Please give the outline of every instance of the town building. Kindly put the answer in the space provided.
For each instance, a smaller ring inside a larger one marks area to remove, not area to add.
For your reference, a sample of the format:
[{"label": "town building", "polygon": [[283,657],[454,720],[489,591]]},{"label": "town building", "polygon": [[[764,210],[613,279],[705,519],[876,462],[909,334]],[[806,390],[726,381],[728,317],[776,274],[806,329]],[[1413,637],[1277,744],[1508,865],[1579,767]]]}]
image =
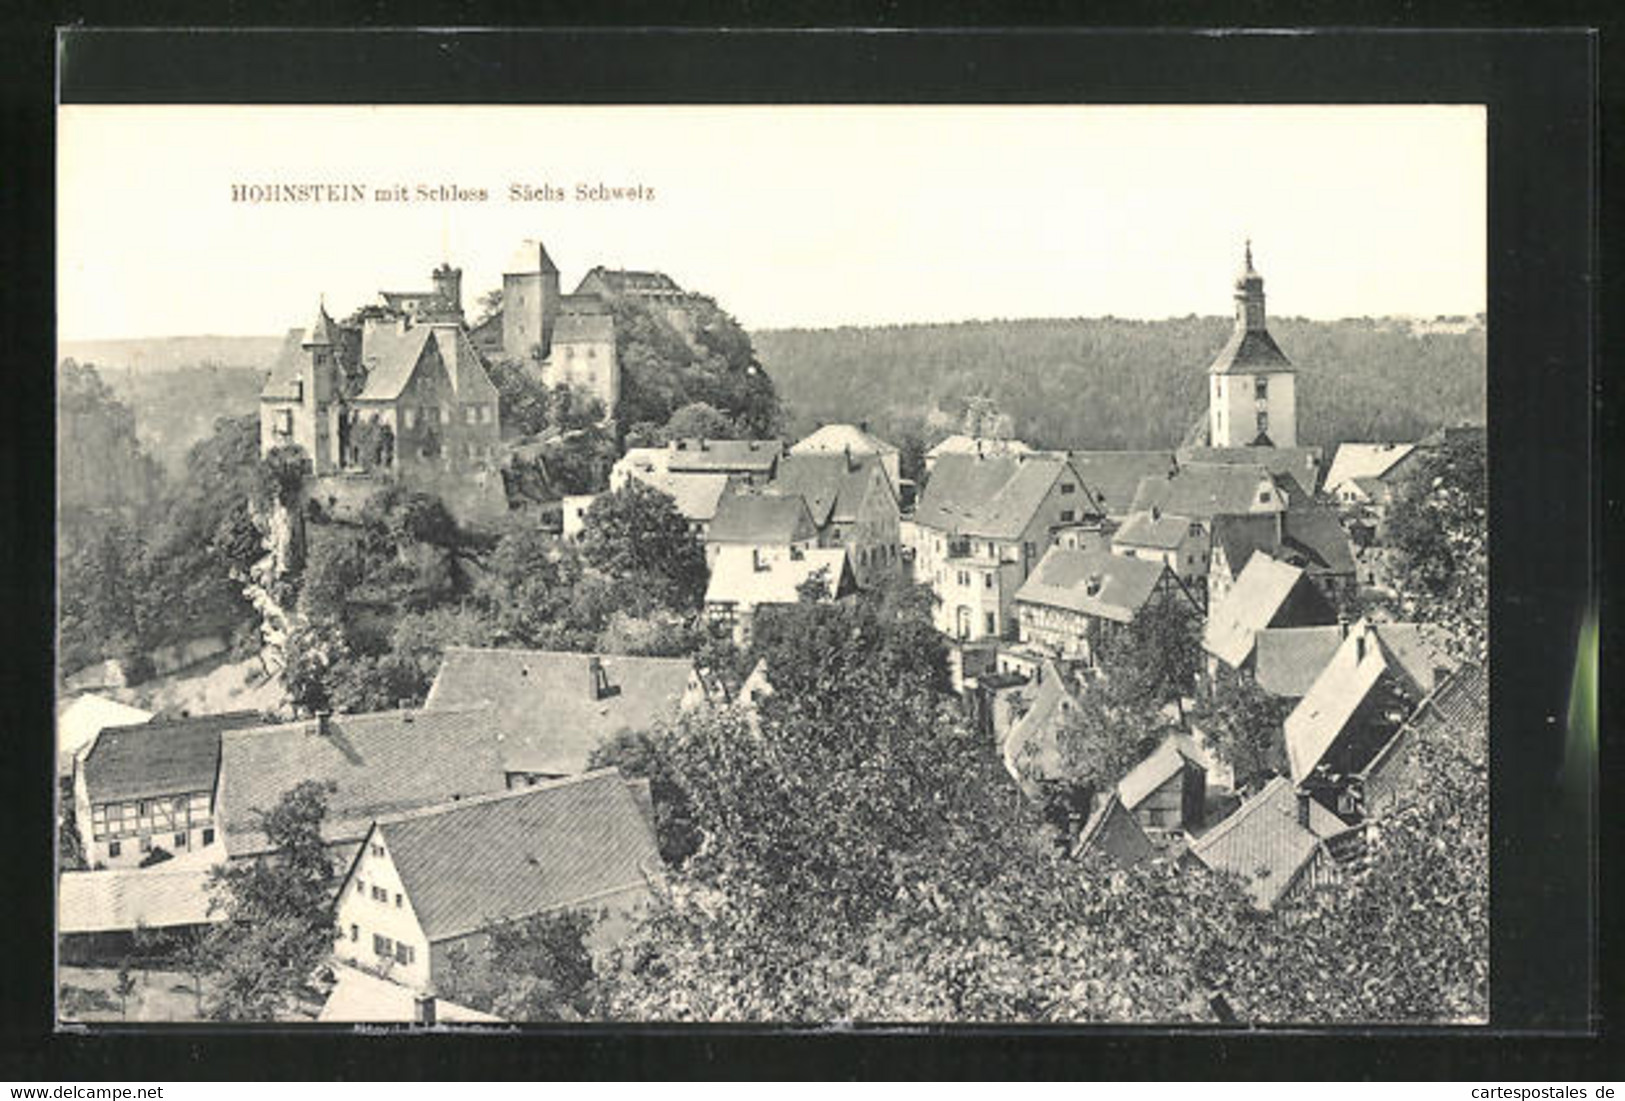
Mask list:
[{"label": "town building", "polygon": [[651,823],[618,770],[606,769],[530,787],[376,818],[367,829],[343,879],[336,908],[336,958],[416,990],[432,991],[456,948],[477,952],[497,925],[578,908],[600,916],[588,939],[598,951],[613,945],[662,884],[664,872]]},{"label": "town building", "polygon": [[1443,675],[1436,686],[1388,742],[1350,779],[1349,798],[1338,809],[1356,813],[1367,819],[1378,819],[1402,804],[1418,777],[1417,743],[1424,738],[1435,738],[1447,744],[1460,744],[1473,737],[1484,738],[1488,721],[1488,686],[1484,668],[1474,663]]},{"label": "town building", "polygon": [[733,477],[725,473],[670,473],[665,464],[666,449],[633,448],[627,451],[611,469],[609,482],[611,491],[618,491],[631,481],[638,481],[671,497],[678,512],[687,522],[691,533],[703,541],[717,512],[721,499],[733,486]]},{"label": "town building", "polygon": [[868,432],[867,422],[857,425],[836,423],[824,425],[791,446],[788,451],[789,456],[816,455],[849,455],[857,458],[878,457],[892,485],[900,494],[902,485],[899,448]]},{"label": "town building", "polygon": [[1319,484],[1322,473],[1322,449],[1318,447],[1216,447],[1204,445],[1186,445],[1177,449],[1176,458],[1180,466],[1224,465],[1237,466],[1263,466],[1283,489],[1288,491],[1289,505],[1310,500]]},{"label": "town building", "polygon": [[488,727],[496,745],[506,786],[515,787],[588,771],[593,753],[626,732],[647,732],[674,720],[682,709],[694,703],[698,680],[689,659],[448,646],[424,704],[425,712],[489,708]]},{"label": "town building", "polygon": [[705,610],[710,622],[730,627],[736,644],[746,646],[751,638],[756,614],[762,607],[800,604],[806,595],[815,591],[818,599],[838,600],[856,593],[856,581],[844,548],[765,548],[761,546],[729,545],[719,549],[705,596]]},{"label": "town building", "polygon": [[1211,608],[1204,630],[1202,645],[1208,656],[1208,677],[1215,677],[1222,666],[1234,670],[1252,670],[1256,635],[1265,628],[1336,624],[1338,612],[1300,568],[1276,560],[1261,551],[1253,553],[1232,588]]},{"label": "town building", "polygon": [[1035,449],[1017,439],[964,434],[955,434],[947,437],[928,449],[924,456],[924,466],[928,476],[934,474],[939,460],[947,456],[976,457],[1008,457],[1038,454]]},{"label": "town building", "polygon": [[1060,529],[1100,518],[1070,462],[1061,455],[1020,453],[1007,455],[955,454],[939,457],[914,517],[913,579],[930,587],[939,599],[934,616],[938,629],[958,640],[1014,637],[1016,627],[1013,607],[1017,591],[1035,569]]},{"label": "town building", "polygon": [[719,557],[725,548],[763,551],[770,554],[782,551],[806,552],[820,545],[820,532],[804,498],[798,494],[765,490],[754,492],[733,492],[720,497],[715,515],[707,528],[705,552],[708,567],[715,573]]},{"label": "town building", "polygon": [[1077,859],[1097,854],[1119,868],[1129,868],[1157,856],[1158,849],[1133,813],[1128,810],[1115,790],[1103,799],[1087,821],[1072,849],[1072,855]]},{"label": "town building", "polygon": [[378,976],[346,964],[332,964],[334,980],[316,1020],[326,1024],[408,1024],[423,1028],[505,1023],[502,1018]]},{"label": "town building", "polygon": [[126,868],[64,872],[57,878],[56,905],[59,960],[66,964],[119,965],[141,946],[137,944],[137,930],[166,933],[201,932],[225,918],[217,909],[211,912],[210,865],[194,862],[178,868],[173,864],[144,869]]},{"label": "town building", "polygon": [[[1289,699],[1302,699],[1331,660],[1349,632],[1348,622],[1330,625],[1266,628],[1255,633],[1254,681],[1271,695]],[[1368,624],[1386,652],[1404,668],[1407,677],[1424,693],[1432,692],[1439,677],[1455,665],[1449,657],[1429,639],[1427,631],[1420,625],[1412,623],[1374,622]]]},{"label": "town building", "polygon": [[1129,557],[1162,562],[1178,577],[1192,580],[1192,591],[1201,593],[1205,604],[1206,595],[1205,576],[1208,570],[1209,542],[1206,530],[1200,522],[1181,516],[1164,514],[1155,505],[1150,511],[1131,513],[1110,537],[1113,552]]},{"label": "town building", "polygon": [[1185,600],[1194,612],[1200,608],[1188,589],[1162,561],[1116,555],[1105,549],[1076,550],[1052,547],[1014,596],[1014,607],[1020,648],[1070,662],[1095,666],[1100,649],[1156,599]]},{"label": "town building", "polygon": [[870,588],[898,575],[901,563],[899,502],[894,482],[885,468],[883,455],[864,455],[846,452],[789,454],[780,460],[771,487],[781,494],[800,496],[805,502],[818,534],[818,546],[845,548],[859,588]]},{"label": "town building", "polygon": [[1346,506],[1373,503],[1375,497],[1388,489],[1416,451],[1415,445],[1408,443],[1345,443],[1340,445],[1327,472],[1323,492],[1339,504]]},{"label": "town building", "polygon": [[1044,783],[1064,780],[1067,772],[1060,747],[1059,735],[1086,688],[1077,675],[1053,660],[1044,660],[1028,682],[1030,689],[1022,695],[1027,708],[1015,722],[1004,727],[1000,747],[1006,769],[1030,798],[1041,798]]},{"label": "town building", "polygon": [[1320,887],[1337,882],[1338,864],[1325,841],[1346,831],[1345,823],[1310,799],[1296,792],[1290,780],[1277,776],[1220,823],[1191,843],[1186,858],[1233,877],[1257,910],[1271,911]]},{"label": "town building", "polygon": [[1230,338],[1209,367],[1210,384],[1209,441],[1213,447],[1296,447],[1295,369],[1271,336],[1266,324],[1264,282],[1254,267],[1249,241],[1242,269],[1235,280],[1235,325]]},{"label": "town building", "polygon": [[680,438],[668,442],[664,458],[665,470],[675,475],[718,474],[732,476],[738,485],[761,486],[771,481],[785,449],[781,440],[716,440],[692,438]]},{"label": "town building", "polygon": [[221,732],[263,723],[259,713],[243,711],[200,717],[103,728],[77,762],[74,777],[75,819],[86,861],[93,868],[130,868],[182,858],[189,863],[210,863],[224,858],[217,786],[221,765]]},{"label": "town building", "polygon": [[1201,751],[1187,735],[1170,735],[1148,756],[1122,777],[1115,790],[1122,805],[1151,836],[1166,835],[1179,831],[1192,832],[1201,826],[1205,813],[1207,768]]},{"label": "town building", "polygon": [[1287,509],[1288,502],[1275,477],[1261,464],[1189,464],[1162,478],[1150,477],[1141,479],[1129,512],[1134,513],[1157,511],[1165,515],[1182,516],[1200,523],[1210,534],[1216,518],[1222,516],[1254,516],[1279,518]]},{"label": "town building", "polygon": [[154,718],[152,713],[94,693],[85,693],[59,701],[57,724],[57,755],[59,780],[72,780],[76,758],[92,744],[103,728],[144,723]]},{"label": "town building", "polygon": [[1067,455],[1096,507],[1108,519],[1119,523],[1131,513],[1140,482],[1148,478],[1166,478],[1177,471],[1179,465],[1173,453],[1159,450],[1142,451],[1069,450]]}]

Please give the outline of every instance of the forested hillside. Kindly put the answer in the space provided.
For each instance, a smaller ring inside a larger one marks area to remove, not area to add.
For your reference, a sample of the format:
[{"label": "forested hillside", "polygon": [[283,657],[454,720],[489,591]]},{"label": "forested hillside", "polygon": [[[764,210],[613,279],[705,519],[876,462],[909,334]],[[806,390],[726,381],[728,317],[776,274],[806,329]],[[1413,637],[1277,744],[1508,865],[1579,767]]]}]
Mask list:
[{"label": "forested hillside", "polygon": [[[1227,317],[1193,317],[1155,321],[1097,318],[1011,320],[824,330],[768,330],[752,334],[757,351],[791,417],[791,429],[806,429],[821,421],[868,419],[875,430],[899,438],[922,429],[922,421],[957,422],[966,397],[986,393],[1014,420],[1015,434],[1035,445],[1108,448],[1174,447],[1207,406],[1207,366],[1226,339],[1232,323]],[[1343,440],[1414,439],[1440,424],[1485,418],[1485,330],[1477,321],[1427,327],[1390,319],[1321,321],[1277,317],[1269,323],[1276,340],[1297,367],[1300,443],[1330,448]]]}]

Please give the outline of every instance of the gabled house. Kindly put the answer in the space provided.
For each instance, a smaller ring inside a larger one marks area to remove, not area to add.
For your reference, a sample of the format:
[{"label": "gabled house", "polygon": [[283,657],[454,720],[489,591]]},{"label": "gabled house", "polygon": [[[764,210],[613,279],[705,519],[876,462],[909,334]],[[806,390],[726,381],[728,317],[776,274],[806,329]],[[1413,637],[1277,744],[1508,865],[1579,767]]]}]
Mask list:
[{"label": "gabled house", "polygon": [[613,946],[664,879],[654,832],[624,778],[613,768],[519,790],[376,818],[367,829],[343,879],[334,909],[338,933],[333,952],[339,959],[414,989],[432,991],[456,948],[477,951],[494,927],[539,915],[582,909],[600,917],[588,940],[596,951]]},{"label": "gabled house", "polygon": [[1130,514],[1139,485],[1146,478],[1166,478],[1179,468],[1174,453],[1163,451],[1132,451],[1068,450],[1067,456],[1078,473],[1095,505],[1106,518],[1120,522]]},{"label": "gabled house", "polygon": [[72,779],[76,758],[92,745],[103,728],[146,723],[154,717],[152,713],[94,693],[85,693],[59,703],[57,722],[57,754],[59,779]]},{"label": "gabled house", "polygon": [[763,490],[730,492],[722,496],[706,533],[705,552],[708,567],[715,571],[722,549],[730,547],[771,553],[810,550],[820,545],[820,532],[805,499],[799,494]]},{"label": "gabled house", "polygon": [[[1267,692],[1280,698],[1299,699],[1306,694],[1347,636],[1348,624],[1321,626],[1266,628],[1257,632],[1255,638],[1254,680]],[[1432,692],[1438,676],[1454,663],[1426,638],[1423,629],[1418,624],[1375,622],[1369,625],[1389,655],[1403,667],[1407,675],[1423,693]]]},{"label": "gabled house", "polygon": [[930,587],[939,598],[935,615],[938,629],[961,641],[1008,637],[1014,633],[1013,605],[1017,590],[1037,566],[1059,530],[1099,516],[1074,468],[1062,455],[1017,453],[1000,455],[950,454],[939,458],[915,514],[914,578]]},{"label": "gabled house", "polygon": [[1189,736],[1171,735],[1152,753],[1127,773],[1117,784],[1116,796],[1145,830],[1160,833],[1194,830],[1200,826],[1204,817],[1206,793],[1206,768],[1201,754]]},{"label": "gabled house", "polygon": [[726,474],[747,485],[761,485],[771,480],[785,448],[780,440],[716,440],[684,438],[673,440],[667,445],[664,461],[667,471],[676,474]]},{"label": "gabled house", "polygon": [[688,659],[448,646],[424,704],[425,712],[489,708],[487,723],[508,788],[586,772],[593,752],[624,731],[647,731],[675,719],[681,710],[695,701],[697,682],[692,663]]},{"label": "gabled house", "polygon": [[1256,909],[1269,911],[1319,886],[1337,881],[1337,865],[1325,841],[1348,828],[1337,818],[1307,798],[1300,796],[1287,778],[1275,777],[1225,819],[1191,844],[1186,858],[1235,877]]},{"label": "gabled house", "polygon": [[1149,477],[1141,479],[1130,512],[1149,512],[1154,508],[1163,514],[1183,516],[1201,523],[1210,533],[1216,516],[1277,516],[1287,510],[1287,497],[1264,465],[1253,464],[1190,464],[1163,478]]},{"label": "gabled house", "polygon": [[818,534],[819,546],[845,548],[859,588],[868,588],[896,575],[900,566],[899,503],[895,487],[879,455],[864,456],[842,452],[789,454],[780,460],[771,487],[780,494],[799,496],[805,501]]},{"label": "gabled house", "polygon": [[1122,556],[1105,549],[1073,550],[1053,546],[1014,597],[1019,639],[1023,646],[1059,659],[1094,665],[1100,647],[1156,599],[1186,600],[1194,610],[1199,606],[1164,562]]},{"label": "gabled house", "polygon": [[1454,742],[1484,734],[1488,721],[1488,686],[1484,668],[1473,663],[1445,675],[1388,742],[1351,778],[1350,789],[1354,797],[1344,809],[1357,812],[1367,819],[1381,817],[1402,802],[1417,775],[1416,746],[1420,738],[1435,737]]},{"label": "gabled house", "polygon": [[221,736],[219,795],[227,852],[235,860],[272,853],[274,846],[262,829],[261,813],[271,810],[284,794],[306,780],[327,784],[327,816],[322,825],[322,836],[340,862],[347,860],[376,817],[506,790],[507,785],[491,708],[401,710],[359,715],[319,715],[309,720],[230,730]]},{"label": "gabled house", "polygon": [[1197,445],[1178,448],[1176,455],[1179,465],[1260,465],[1278,479],[1291,479],[1304,495],[1312,494],[1319,482],[1322,463],[1322,449],[1317,447],[1218,447]]},{"label": "gabled house", "polygon": [[[1378,487],[1391,485],[1391,477],[1399,472],[1415,451],[1415,445],[1408,443],[1345,443],[1340,445],[1327,472],[1323,492],[1341,505],[1363,504],[1369,502],[1372,491]],[[1368,481],[1368,488],[1355,484]]]},{"label": "gabled house", "polygon": [[1034,449],[1020,440],[956,434],[945,438],[927,450],[924,456],[924,465],[928,476],[933,475],[940,460],[946,457],[1008,457],[1037,454]]},{"label": "gabled house", "polygon": [[900,453],[897,447],[870,433],[866,423],[857,425],[836,423],[824,425],[791,446],[787,452],[792,457],[806,455],[847,455],[860,459],[872,456],[879,459],[894,489],[901,493]]},{"label": "gabled house", "polygon": [[816,585],[820,599],[837,600],[856,593],[857,585],[844,547],[767,549],[757,546],[724,546],[716,557],[705,597],[705,611],[711,622],[730,626],[737,644],[748,645],[757,611],[765,606],[798,604],[809,586]]},{"label": "gabled house", "polygon": [[1076,859],[1098,853],[1119,868],[1128,868],[1155,857],[1158,850],[1134,814],[1125,807],[1114,790],[1104,798],[1089,818],[1072,849],[1072,854]]},{"label": "gabled house", "polygon": [[1335,807],[1349,777],[1365,768],[1404,721],[1420,691],[1418,686],[1366,621],[1361,620],[1349,626],[1348,634],[1284,724],[1291,777],[1295,784],[1312,787],[1320,801]]},{"label": "gabled house", "polygon": [[1357,572],[1351,541],[1335,510],[1317,504],[1300,507],[1290,507],[1283,515],[1280,547],[1273,552],[1278,558],[1300,567],[1330,601],[1341,608],[1351,601],[1357,586]]},{"label": "gabled house", "polygon": [[1218,604],[1211,606],[1203,637],[1210,677],[1215,675],[1220,664],[1235,670],[1252,669],[1257,633],[1266,628],[1336,623],[1337,613],[1332,605],[1299,568],[1278,561],[1260,551],[1253,554],[1233,586]]},{"label": "gabled house", "polygon": [[1131,513],[1111,536],[1111,545],[1114,552],[1130,557],[1163,561],[1177,577],[1194,579],[1195,591],[1206,595],[1204,579],[1208,569],[1208,536],[1202,524],[1183,516],[1165,514],[1154,506],[1150,511]]},{"label": "gabled house", "polygon": [[135,868],[158,852],[211,863],[223,858],[218,787],[222,754],[222,731],[262,724],[259,713],[243,711],[192,718],[104,727],[76,763],[74,778],[75,820],[87,863],[93,868]]},{"label": "gabled house", "polygon": [[1057,663],[1047,660],[1036,673],[1021,698],[1027,709],[1004,732],[1000,748],[1006,769],[1029,797],[1037,798],[1041,793],[1043,781],[1063,779],[1065,772],[1057,736],[1084,689],[1079,680]]},{"label": "gabled house", "polygon": [[1206,575],[1208,607],[1215,608],[1222,602],[1255,552],[1260,551],[1273,555],[1280,544],[1282,522],[1280,514],[1241,516],[1216,516],[1212,524],[1209,563]]},{"label": "gabled house", "polygon": [[409,1024],[427,1028],[439,1025],[502,1024],[503,1018],[400,984],[345,964],[333,964],[334,982],[316,1019],[319,1023],[340,1024]]}]

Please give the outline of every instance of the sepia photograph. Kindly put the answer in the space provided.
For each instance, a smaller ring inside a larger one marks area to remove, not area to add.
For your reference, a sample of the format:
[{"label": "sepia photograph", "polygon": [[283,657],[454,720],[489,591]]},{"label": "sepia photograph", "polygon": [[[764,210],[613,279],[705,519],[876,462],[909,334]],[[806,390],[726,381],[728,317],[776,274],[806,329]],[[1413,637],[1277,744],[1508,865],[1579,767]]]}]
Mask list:
[{"label": "sepia photograph", "polygon": [[1336,1026],[1486,1026],[1491,1012],[1486,109],[1480,105],[68,105],[57,108],[55,946],[58,1030],[227,1023],[482,1032],[538,1024]]}]

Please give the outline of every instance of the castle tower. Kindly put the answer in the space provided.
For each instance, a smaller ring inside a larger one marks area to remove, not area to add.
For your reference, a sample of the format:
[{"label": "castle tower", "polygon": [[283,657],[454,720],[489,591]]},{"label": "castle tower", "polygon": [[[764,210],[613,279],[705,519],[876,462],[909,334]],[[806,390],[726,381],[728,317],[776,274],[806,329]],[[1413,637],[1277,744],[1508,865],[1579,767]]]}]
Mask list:
[{"label": "castle tower", "polygon": [[460,285],[462,272],[460,268],[453,268],[447,263],[443,263],[432,272],[434,290],[441,303],[437,315],[447,320],[463,320]]},{"label": "castle tower", "polygon": [[1230,338],[1210,367],[1209,437],[1214,447],[1272,446],[1286,448],[1296,447],[1295,369],[1267,331],[1263,278],[1255,271],[1249,240],[1245,249],[1243,265],[1234,282],[1235,324]]},{"label": "castle tower", "polygon": [[540,241],[526,239],[510,260],[503,274],[502,345],[506,356],[528,363],[539,348],[540,357],[545,357],[551,348],[553,329],[560,307],[559,272]]},{"label": "castle tower", "polygon": [[316,318],[307,331],[301,343],[306,358],[302,368],[302,400],[310,426],[305,438],[310,450],[314,473],[319,475],[331,472],[339,463],[334,445],[337,435],[336,381],[338,344],[334,323],[325,310],[325,304],[320,304]]}]

